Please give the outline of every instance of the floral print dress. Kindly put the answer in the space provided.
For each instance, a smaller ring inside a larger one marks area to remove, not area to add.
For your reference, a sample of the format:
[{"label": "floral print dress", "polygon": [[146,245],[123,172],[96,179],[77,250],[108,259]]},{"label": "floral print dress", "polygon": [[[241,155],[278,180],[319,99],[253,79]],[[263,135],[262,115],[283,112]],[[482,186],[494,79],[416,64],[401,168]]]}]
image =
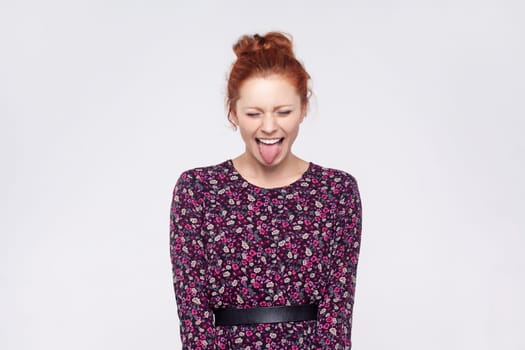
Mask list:
[{"label": "floral print dress", "polygon": [[[174,188],[170,219],[170,246],[175,291],[183,349],[240,349],[244,350],[265,349],[351,349],[351,327],[361,230],[361,204],[356,180],[348,173],[311,163],[301,178],[287,186],[268,189],[258,187],[248,182],[236,171],[230,159],[221,164],[189,170],[182,173]],[[214,326],[213,308],[239,308],[307,304],[318,303],[318,320],[235,326]]]}]

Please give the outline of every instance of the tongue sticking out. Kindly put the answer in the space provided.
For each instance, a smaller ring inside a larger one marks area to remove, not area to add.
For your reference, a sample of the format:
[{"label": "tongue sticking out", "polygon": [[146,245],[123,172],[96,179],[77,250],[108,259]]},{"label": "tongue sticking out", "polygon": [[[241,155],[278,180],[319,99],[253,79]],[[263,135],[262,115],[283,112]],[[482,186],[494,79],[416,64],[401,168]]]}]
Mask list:
[{"label": "tongue sticking out", "polygon": [[271,164],[275,159],[281,151],[281,147],[280,143],[277,143],[270,145],[259,143],[258,147],[261,155],[264,160],[267,164]]}]

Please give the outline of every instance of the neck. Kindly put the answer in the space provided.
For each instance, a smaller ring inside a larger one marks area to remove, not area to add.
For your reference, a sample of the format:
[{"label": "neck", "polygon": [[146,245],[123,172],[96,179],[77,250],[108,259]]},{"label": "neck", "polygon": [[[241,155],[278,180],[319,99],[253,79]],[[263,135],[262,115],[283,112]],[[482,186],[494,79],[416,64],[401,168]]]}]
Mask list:
[{"label": "neck", "polygon": [[249,182],[260,187],[268,188],[285,186],[299,179],[308,167],[308,163],[294,155],[290,154],[277,165],[267,166],[250,156],[248,152],[246,152],[232,160],[235,167],[239,174]]}]

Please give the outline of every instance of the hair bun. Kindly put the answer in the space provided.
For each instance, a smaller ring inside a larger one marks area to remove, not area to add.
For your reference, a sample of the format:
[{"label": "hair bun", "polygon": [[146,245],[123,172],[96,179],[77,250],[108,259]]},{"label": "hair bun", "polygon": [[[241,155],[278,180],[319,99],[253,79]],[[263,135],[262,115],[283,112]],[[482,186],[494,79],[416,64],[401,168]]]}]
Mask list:
[{"label": "hair bun", "polygon": [[255,53],[261,50],[274,50],[279,51],[283,54],[295,58],[292,47],[292,39],[290,35],[278,32],[270,32],[262,36],[256,34],[252,36],[246,35],[242,37],[234,44],[233,49],[237,57],[241,57],[243,55],[247,55]]}]

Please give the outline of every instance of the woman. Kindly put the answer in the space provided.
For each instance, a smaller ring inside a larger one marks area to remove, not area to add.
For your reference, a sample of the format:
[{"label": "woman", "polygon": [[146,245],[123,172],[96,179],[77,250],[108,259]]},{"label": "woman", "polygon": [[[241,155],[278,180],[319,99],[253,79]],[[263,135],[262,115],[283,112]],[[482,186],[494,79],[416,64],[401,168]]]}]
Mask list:
[{"label": "woman", "polygon": [[291,40],[284,34],[272,32],[265,35],[244,36],[233,47],[237,59],[232,67],[228,82],[227,101],[229,121],[238,129],[245,144],[245,151],[237,157],[216,165],[188,170],[181,175],[174,189],[171,213],[170,237],[171,257],[183,349],[351,349],[351,324],[361,229],[361,204],[356,180],[346,172],[328,168],[303,160],[292,153],[292,146],[307,111],[309,94],[308,85],[309,75],[294,56]]}]

